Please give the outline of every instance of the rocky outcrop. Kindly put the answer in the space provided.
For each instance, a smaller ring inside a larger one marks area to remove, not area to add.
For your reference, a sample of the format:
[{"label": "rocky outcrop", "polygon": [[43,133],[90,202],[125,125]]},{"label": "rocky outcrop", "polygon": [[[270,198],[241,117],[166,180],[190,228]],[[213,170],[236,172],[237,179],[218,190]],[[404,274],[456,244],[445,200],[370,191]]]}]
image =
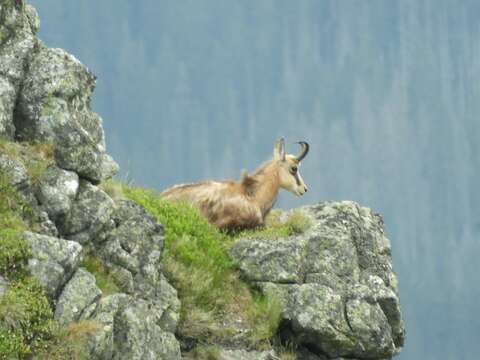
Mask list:
[{"label": "rocky outcrop", "polygon": [[389,240],[384,235],[382,218],[368,209],[351,202],[331,202],[298,209],[311,219],[312,227],[303,234],[285,239],[273,240],[244,238],[236,242],[231,250],[232,257],[236,260],[245,278],[254,283],[264,292],[281,300],[283,309],[281,335],[284,340],[309,350],[310,354],[332,358],[342,357],[365,359],[386,359],[396,354],[403,345],[405,333],[400,310],[396,277],[392,269],[390,246]]},{"label": "rocky outcrop", "polygon": [[105,151],[105,141],[101,118],[90,110],[90,97],[95,85],[95,76],[82,64],[74,57],[61,49],[49,49],[40,44],[30,64],[23,83],[23,87],[19,97],[15,120],[16,136],[23,140],[55,143],[55,155],[57,163],[61,168],[75,172],[84,178],[96,183],[112,176],[118,171],[118,166]]},{"label": "rocky outcrop", "polygon": [[[95,75],[73,56],[61,49],[47,49],[35,35],[40,23],[36,11],[22,0],[0,0],[0,137],[10,141],[9,151],[0,151],[0,169],[17,189],[32,215],[32,230],[23,234],[32,249],[32,257],[28,263],[28,270],[44,287],[54,307],[55,319],[64,327],[75,321],[91,320],[99,324],[99,329],[88,341],[90,357],[96,359],[181,359],[180,346],[174,335],[179,317],[180,304],[176,291],[161,273],[159,264],[163,249],[163,227],[141,207],[129,201],[116,201],[98,187],[98,183],[111,177],[118,171],[118,166],[106,152],[102,119],[90,109],[90,98],[95,86]],[[98,286],[94,275],[81,267],[83,256],[88,253],[92,254],[103,261],[105,267],[114,274],[121,289],[119,293],[106,296]],[[53,150],[50,158],[32,154],[34,147],[18,141],[26,141],[31,144],[48,144]],[[8,284],[2,278],[0,287],[3,294]]]}]

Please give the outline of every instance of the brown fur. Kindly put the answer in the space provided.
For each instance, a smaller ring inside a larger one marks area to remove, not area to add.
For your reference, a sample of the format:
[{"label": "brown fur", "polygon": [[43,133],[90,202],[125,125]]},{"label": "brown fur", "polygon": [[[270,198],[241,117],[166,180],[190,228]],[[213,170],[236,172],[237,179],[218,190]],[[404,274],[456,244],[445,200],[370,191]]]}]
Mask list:
[{"label": "brown fur", "polygon": [[177,185],[160,193],[161,197],[168,200],[185,201],[197,206],[205,217],[213,224],[222,229],[231,229],[250,228],[263,225],[264,219],[273,205],[278,194],[279,186],[278,177],[275,173],[277,168],[272,161],[261,169],[257,170],[254,175],[243,174],[240,181],[209,181]]},{"label": "brown fur", "polygon": [[[277,156],[263,164],[251,175],[245,172],[241,176],[240,181],[206,181],[173,186],[160,194],[163,199],[174,201],[185,201],[199,208],[202,214],[213,224],[221,229],[234,229],[251,228],[262,226],[265,218],[275,203],[280,188],[282,187],[299,195],[306,191],[306,187],[302,180],[300,185],[296,184],[293,176],[289,174],[287,169],[294,165],[298,165],[298,160],[292,155],[285,156],[284,151],[282,156]],[[299,193],[297,188],[301,185],[305,191]],[[279,154],[277,149],[275,154]]]}]

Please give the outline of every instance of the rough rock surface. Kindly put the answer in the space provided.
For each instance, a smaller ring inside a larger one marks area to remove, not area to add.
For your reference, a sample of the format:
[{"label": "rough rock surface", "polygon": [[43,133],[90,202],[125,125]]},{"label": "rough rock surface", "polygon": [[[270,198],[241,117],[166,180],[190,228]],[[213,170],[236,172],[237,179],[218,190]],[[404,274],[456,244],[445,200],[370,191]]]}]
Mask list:
[{"label": "rough rock surface", "polygon": [[401,316],[396,278],[392,270],[390,244],[383,231],[383,220],[379,215],[352,202],[326,202],[300,209],[312,220],[312,227],[304,234],[280,240],[250,239],[241,239],[235,243],[231,251],[245,277],[256,284],[266,293],[278,297],[283,305],[282,337],[286,340],[292,341],[318,355],[326,355],[331,358],[343,356],[373,359],[390,358],[400,350],[404,341],[404,328]]},{"label": "rough rock surface", "polygon": [[14,120],[15,104],[25,73],[26,65],[29,61],[29,59],[38,43],[38,39],[34,36],[38,28],[38,17],[35,10],[29,6],[25,6],[22,1],[12,1],[10,4],[3,0],[0,6],[0,137],[4,137],[13,139],[15,132]]},{"label": "rough rock surface", "polygon": [[[125,294],[118,293],[101,298],[97,306],[95,306],[94,312],[90,315],[90,319],[94,320],[101,326],[90,341],[90,353],[93,359],[103,360],[104,359],[112,359],[115,347],[114,346],[114,330],[115,324],[114,320],[117,313],[123,309],[131,301],[131,297]],[[83,319],[87,319],[87,316],[82,316]]]},{"label": "rough rock surface", "polygon": [[115,321],[118,328],[114,340],[116,345],[113,359],[143,359],[147,360],[164,359],[180,359],[181,357],[179,344],[175,337],[172,333],[163,330],[158,324],[161,320],[161,316],[156,312],[151,310],[148,302],[140,300],[127,305],[124,309],[116,314]]},{"label": "rough rock surface", "polygon": [[218,360],[274,360],[278,359],[278,358],[273,350],[269,351],[238,350],[226,349],[222,349],[219,354]]},{"label": "rough rock surface", "polygon": [[33,256],[28,263],[28,268],[32,275],[38,279],[45,288],[48,294],[51,299],[55,299],[64,283],[69,280],[75,270],[80,265],[82,248],[78,243],[57,238],[28,232],[24,232],[24,237],[30,244]]},{"label": "rough rock surface", "polygon": [[114,208],[114,201],[103,191],[87,181],[81,181],[77,196],[70,209],[64,221],[59,227],[61,234],[67,238],[78,242],[84,244],[90,241],[99,242],[102,233],[109,229],[113,228],[113,221],[111,218]]},{"label": "rough rock surface", "polygon": [[79,320],[85,310],[99,299],[102,293],[95,283],[95,277],[87,271],[80,267],[75,273],[71,280],[67,283],[60,296],[55,311],[55,319],[62,325],[67,325],[76,320]]},{"label": "rough rock surface", "polygon": [[61,49],[50,49],[40,45],[29,66],[28,72],[23,82],[23,90],[20,94],[15,121],[16,134],[19,139],[40,142],[49,142],[55,144],[57,164],[62,168],[77,172],[80,176],[97,183],[114,175],[118,170],[118,166],[106,152],[104,135],[101,118],[90,110],[90,97],[95,85],[95,76],[82,64],[74,57]]},{"label": "rough rock surface", "polygon": [[51,166],[43,173],[39,180],[36,190],[36,197],[41,207],[45,210],[49,217],[51,219],[57,223],[60,223],[70,211],[72,203],[75,199],[79,186],[79,178],[76,173],[67,171],[59,168],[55,166]]},{"label": "rough rock surface", "polygon": [[0,154],[0,173],[4,174],[11,179],[11,184],[19,188],[24,187],[29,185],[29,179],[26,168],[21,162],[16,160],[11,157],[4,154]]}]

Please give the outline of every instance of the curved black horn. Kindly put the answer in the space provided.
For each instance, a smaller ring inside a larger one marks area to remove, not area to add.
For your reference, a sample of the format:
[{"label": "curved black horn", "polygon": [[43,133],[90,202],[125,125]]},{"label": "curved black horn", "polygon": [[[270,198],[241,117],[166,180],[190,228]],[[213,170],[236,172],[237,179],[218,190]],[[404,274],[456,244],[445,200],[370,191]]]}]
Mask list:
[{"label": "curved black horn", "polygon": [[299,162],[303,160],[308,153],[309,151],[309,145],[308,143],[304,141],[301,141],[297,143],[300,144],[302,148],[302,149],[301,153],[297,156],[297,159]]}]

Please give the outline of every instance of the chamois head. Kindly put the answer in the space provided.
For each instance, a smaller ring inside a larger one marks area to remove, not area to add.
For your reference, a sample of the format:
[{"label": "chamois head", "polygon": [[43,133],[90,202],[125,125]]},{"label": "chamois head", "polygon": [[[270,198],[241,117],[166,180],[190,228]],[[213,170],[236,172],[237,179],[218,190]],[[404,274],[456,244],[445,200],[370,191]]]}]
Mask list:
[{"label": "chamois head", "polygon": [[302,195],[308,190],[300,174],[299,169],[300,163],[307,154],[309,150],[309,144],[303,141],[299,142],[301,146],[301,153],[297,156],[285,153],[285,143],[283,137],[276,142],[274,149],[274,161],[278,163],[279,172],[278,172],[280,187],[298,196]]}]

